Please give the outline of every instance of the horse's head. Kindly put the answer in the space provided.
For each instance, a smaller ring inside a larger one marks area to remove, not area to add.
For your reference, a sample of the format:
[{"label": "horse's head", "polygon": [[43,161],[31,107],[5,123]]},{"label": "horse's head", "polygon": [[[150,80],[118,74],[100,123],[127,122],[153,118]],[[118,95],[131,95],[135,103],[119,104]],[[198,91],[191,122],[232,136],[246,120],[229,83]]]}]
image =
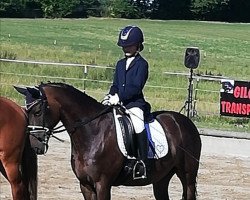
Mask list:
[{"label": "horse's head", "polygon": [[[34,143],[33,147],[38,148],[42,151],[46,149],[49,138],[51,136],[53,129],[59,121],[59,108],[56,106],[49,106],[48,99],[43,89],[43,85],[39,85],[39,87],[29,87],[23,88],[15,86],[14,87],[17,91],[25,96],[25,107],[28,118],[28,126],[31,137],[30,136],[30,141]],[[45,146],[41,147],[42,146],[37,143],[35,145],[34,138],[41,142]]]},{"label": "horse's head", "polygon": [[25,96],[25,106],[28,117],[29,123],[29,127],[34,129],[37,128],[42,128],[48,130],[50,130],[54,128],[59,121],[59,107],[54,105],[52,106],[48,105],[50,104],[55,104],[55,102],[50,102],[49,104],[49,101],[47,97],[43,88],[43,84],[42,84],[37,87],[32,88],[30,87],[22,88],[14,86],[17,91]]}]

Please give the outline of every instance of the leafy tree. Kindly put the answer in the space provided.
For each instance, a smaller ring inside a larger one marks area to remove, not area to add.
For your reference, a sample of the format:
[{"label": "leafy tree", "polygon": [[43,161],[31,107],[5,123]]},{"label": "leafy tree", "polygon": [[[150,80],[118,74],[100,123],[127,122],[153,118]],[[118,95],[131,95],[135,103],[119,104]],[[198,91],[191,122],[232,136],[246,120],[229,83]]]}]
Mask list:
[{"label": "leafy tree", "polygon": [[101,0],[81,0],[80,3],[81,7],[82,5],[82,10],[85,14],[86,13],[85,17],[90,16],[94,16],[99,17],[101,16],[100,12],[101,14]]},{"label": "leafy tree", "polygon": [[25,5],[24,12],[24,17],[32,18],[43,17],[43,12],[41,6],[41,4],[39,0],[30,0],[32,1],[27,1]]},{"label": "leafy tree", "polygon": [[0,3],[0,17],[23,17],[23,15],[22,13],[24,9],[25,5],[25,1],[15,0],[10,1],[8,0],[1,0]]},{"label": "leafy tree", "polygon": [[230,0],[229,3],[229,9],[230,17],[230,21],[243,22],[250,22],[250,1],[248,0]]},{"label": "leafy tree", "polygon": [[152,18],[163,19],[186,19],[190,18],[190,12],[191,0],[154,0],[153,4],[154,8],[152,15]]},{"label": "leafy tree", "polygon": [[139,18],[139,14],[137,9],[135,5],[134,7],[133,0],[132,2],[129,0],[105,0],[107,1],[102,1],[103,11],[103,16],[119,18]]},{"label": "leafy tree", "polygon": [[67,0],[69,1],[61,0],[41,0],[43,10],[45,14],[45,17],[53,18],[62,17],[81,17],[96,16],[100,16],[100,1],[98,0]]},{"label": "leafy tree", "polygon": [[207,20],[214,20],[227,21],[229,17],[228,14],[229,14],[228,9],[228,4],[230,0],[193,0],[192,9],[191,9],[196,19]]},{"label": "leafy tree", "polygon": [[130,2],[133,4],[137,11],[138,17],[143,18],[150,17],[150,15],[152,11],[152,7],[153,5],[152,0],[143,0],[145,1],[139,0],[134,0]]},{"label": "leafy tree", "polygon": [[41,1],[42,8],[45,15],[45,17],[51,18],[64,17],[71,14],[73,9],[78,5],[79,5],[80,1],[78,0],[67,0],[69,1],[61,0],[41,0],[40,3]]},{"label": "leafy tree", "polygon": [[0,17],[45,17],[50,18],[73,17],[81,18],[91,16],[97,16],[123,18],[147,18],[147,17],[155,19],[186,19],[209,20],[229,21],[240,22],[250,22],[250,0],[67,0],[10,0],[0,0]]}]

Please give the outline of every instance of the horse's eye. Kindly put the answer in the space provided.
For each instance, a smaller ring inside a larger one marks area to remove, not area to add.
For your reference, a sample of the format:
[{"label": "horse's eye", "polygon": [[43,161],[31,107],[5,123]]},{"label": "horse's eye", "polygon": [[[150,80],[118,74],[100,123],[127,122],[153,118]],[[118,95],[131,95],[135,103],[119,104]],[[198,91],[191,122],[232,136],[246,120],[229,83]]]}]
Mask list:
[{"label": "horse's eye", "polygon": [[40,116],[42,112],[40,111],[42,110],[39,110],[35,112],[34,113],[35,116]]}]

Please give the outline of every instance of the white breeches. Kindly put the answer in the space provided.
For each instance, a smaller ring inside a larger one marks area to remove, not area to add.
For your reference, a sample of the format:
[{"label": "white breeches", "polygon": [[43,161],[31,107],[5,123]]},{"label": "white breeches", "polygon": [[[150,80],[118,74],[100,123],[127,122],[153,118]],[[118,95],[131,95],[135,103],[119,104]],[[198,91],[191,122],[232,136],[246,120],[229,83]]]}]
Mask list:
[{"label": "white breeches", "polygon": [[144,114],[142,109],[141,111],[141,109],[137,107],[132,107],[134,108],[127,109],[129,110],[129,114],[134,127],[136,133],[140,133],[145,129],[144,124]]}]

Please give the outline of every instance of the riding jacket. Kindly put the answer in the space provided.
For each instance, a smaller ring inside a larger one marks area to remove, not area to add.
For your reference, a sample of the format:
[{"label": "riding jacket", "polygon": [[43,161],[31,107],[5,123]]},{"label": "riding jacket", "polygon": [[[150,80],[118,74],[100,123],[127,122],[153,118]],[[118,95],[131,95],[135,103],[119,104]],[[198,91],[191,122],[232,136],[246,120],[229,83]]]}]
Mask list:
[{"label": "riding jacket", "polygon": [[127,70],[126,69],[126,58],[121,59],[117,62],[114,76],[113,83],[110,89],[109,94],[114,95],[116,92],[118,95],[120,100],[127,109],[134,107],[138,107],[140,108],[145,112],[149,113],[150,111],[150,107],[149,103],[145,101],[143,93],[143,89],[148,78],[148,62],[139,54],[137,54],[133,61],[130,64]]}]

